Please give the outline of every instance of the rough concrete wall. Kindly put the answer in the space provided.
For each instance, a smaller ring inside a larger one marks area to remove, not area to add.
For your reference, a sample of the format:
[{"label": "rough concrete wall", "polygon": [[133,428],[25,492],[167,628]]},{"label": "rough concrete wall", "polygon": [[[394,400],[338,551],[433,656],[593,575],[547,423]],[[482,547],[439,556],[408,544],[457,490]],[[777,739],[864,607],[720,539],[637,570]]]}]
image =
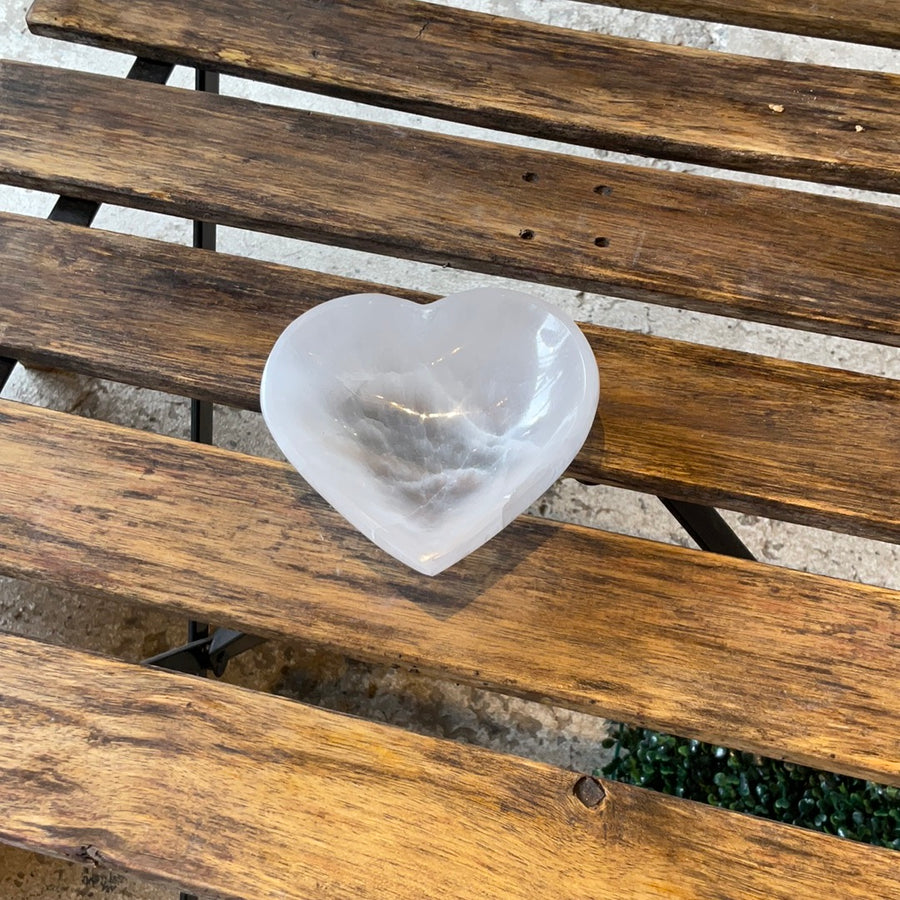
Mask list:
[{"label": "rough concrete wall", "polygon": [[[437,735],[448,736],[586,771],[601,762],[605,724],[590,717],[514,700],[389,669],[361,665],[295,645],[270,643],[237,661],[227,674],[230,680]],[[889,349],[571,291],[540,287],[534,291],[581,319],[628,329],[900,378],[900,352]],[[900,53],[642,14],[561,0],[456,0],[453,4],[547,23],[733,52],[900,72]],[[0,581],[0,628],[52,642],[92,649],[136,661],[183,640],[184,622],[143,608],[103,603],[6,579]],[[900,588],[900,553],[896,547],[743,515],[725,514],[746,543],[765,562]],[[182,399],[60,373],[17,370],[3,396],[172,435],[187,436],[188,402]],[[222,228],[219,247],[225,251],[445,293],[487,283],[518,285],[504,280]],[[89,897],[170,898],[173,893],[120,876],[103,874],[0,847],[0,896],[24,900]],[[690,543],[654,498],[605,487],[587,488],[564,480],[538,503],[541,512],[550,516],[679,544]],[[25,1],[0,0],[0,54],[5,57],[119,75],[125,74],[130,60],[118,55],[30,36],[25,26]],[[104,207],[95,226],[188,244],[191,224],[157,215]],[[279,455],[257,415],[216,409],[216,440],[220,445],[266,455]],[[369,117],[372,110],[352,104],[223,77],[222,91],[272,102]],[[45,217],[54,198],[34,192],[0,188],[0,207]],[[378,114],[379,118],[447,132],[497,137],[486,132],[403,114]],[[625,157],[521,138],[518,142],[595,157],[621,159]],[[701,167],[631,159],[642,165],[701,172]],[[179,68],[172,83],[190,87],[192,74]],[[830,189],[834,193],[859,197],[860,192]]]}]

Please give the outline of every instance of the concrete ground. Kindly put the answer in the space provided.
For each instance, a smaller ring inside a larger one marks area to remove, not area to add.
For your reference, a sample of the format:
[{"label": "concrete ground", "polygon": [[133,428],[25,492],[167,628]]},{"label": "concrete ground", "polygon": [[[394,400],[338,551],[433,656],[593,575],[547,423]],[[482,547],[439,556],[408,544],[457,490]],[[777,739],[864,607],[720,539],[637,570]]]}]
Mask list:
[{"label": "concrete ground", "polygon": [[[239,660],[227,673],[230,680],[432,734],[451,737],[585,771],[602,763],[605,723],[590,717],[514,700],[396,670],[362,665],[299,645],[269,643]],[[895,350],[571,291],[541,288],[534,291],[581,319],[633,330],[900,378],[900,353]],[[641,14],[563,0],[456,0],[458,5],[561,25],[732,52],[900,72],[900,53]],[[91,649],[129,660],[139,660],[183,640],[184,621],[142,608],[125,608],[6,579],[0,581],[0,628],[55,643]],[[753,551],[765,562],[900,588],[900,554],[897,547],[742,515],[726,516]],[[187,435],[188,403],[183,399],[55,372],[25,371],[18,368],[3,394],[7,397],[173,435]],[[445,293],[481,284],[507,281],[227,229],[221,229],[220,250]],[[99,897],[172,898],[172,891],[131,879],[42,858],[12,848],[0,847],[0,898],[26,900]],[[537,504],[541,513],[606,529],[682,544],[689,542],[654,498],[602,487],[586,488],[564,480]],[[130,61],[119,55],[33,37],[26,31],[24,0],[0,0],[0,53],[2,57],[122,75]],[[258,415],[216,408],[216,442],[223,446],[271,456],[278,454]],[[185,243],[190,242],[190,223],[160,216],[104,207],[95,226]],[[360,106],[223,77],[222,91],[274,102],[367,117],[377,114]],[[52,206],[52,196],[0,187],[0,208],[45,216]],[[391,113],[380,118],[449,132],[491,136],[488,132]],[[522,139],[526,143],[583,155],[619,159],[625,157]],[[700,167],[631,159],[640,164],[700,172]],[[172,83],[189,86],[191,74],[179,68]],[[860,192],[829,188],[830,193],[863,197]],[[886,195],[865,195],[876,202],[897,203]]]}]

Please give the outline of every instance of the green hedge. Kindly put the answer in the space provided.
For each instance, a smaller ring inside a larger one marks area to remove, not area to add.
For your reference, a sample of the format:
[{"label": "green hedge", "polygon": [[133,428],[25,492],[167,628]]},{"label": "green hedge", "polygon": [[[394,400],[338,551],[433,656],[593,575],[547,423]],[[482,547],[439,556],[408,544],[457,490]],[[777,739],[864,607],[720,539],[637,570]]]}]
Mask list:
[{"label": "green hedge", "polygon": [[613,761],[596,773],[613,779],[724,808],[761,816],[847,838],[900,850],[900,788],[881,785],[855,778],[827,773],[691,740],[679,738],[644,729],[619,726],[616,736],[605,742],[605,747],[615,747]]}]

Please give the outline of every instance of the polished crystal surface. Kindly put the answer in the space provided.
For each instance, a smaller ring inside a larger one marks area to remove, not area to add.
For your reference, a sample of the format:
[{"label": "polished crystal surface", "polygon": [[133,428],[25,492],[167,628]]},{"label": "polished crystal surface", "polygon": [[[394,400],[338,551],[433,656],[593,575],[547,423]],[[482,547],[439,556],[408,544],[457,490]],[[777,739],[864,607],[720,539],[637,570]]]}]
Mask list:
[{"label": "polished crystal surface", "polygon": [[485,288],[460,293],[423,305],[381,294],[350,295],[325,302],[296,319],[279,337],[266,364],[261,387],[261,405],[267,425],[288,460],[332,506],[378,546],[421,573],[435,575],[479,547],[521,513],[563,473],[583,443],[594,420],[598,399],[598,373],[593,353],[578,327],[557,309],[533,297],[513,291]]}]

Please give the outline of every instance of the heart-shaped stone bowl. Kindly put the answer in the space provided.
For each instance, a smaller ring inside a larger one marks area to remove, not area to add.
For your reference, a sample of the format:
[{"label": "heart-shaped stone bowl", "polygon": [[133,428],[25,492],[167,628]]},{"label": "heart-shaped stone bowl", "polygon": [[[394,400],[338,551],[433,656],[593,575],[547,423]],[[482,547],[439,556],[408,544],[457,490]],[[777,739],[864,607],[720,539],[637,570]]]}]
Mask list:
[{"label": "heart-shaped stone bowl", "polygon": [[513,291],[480,287],[423,305],[383,294],[354,294],[324,302],[294,320],[277,340],[266,363],[261,386],[261,407],[268,427],[285,456],[315,490],[364,535],[395,558],[425,575],[436,575],[483,544],[513,520],[560,477],[583,444],[594,421],[599,392],[597,363],[586,338],[572,320],[544,301]]}]

